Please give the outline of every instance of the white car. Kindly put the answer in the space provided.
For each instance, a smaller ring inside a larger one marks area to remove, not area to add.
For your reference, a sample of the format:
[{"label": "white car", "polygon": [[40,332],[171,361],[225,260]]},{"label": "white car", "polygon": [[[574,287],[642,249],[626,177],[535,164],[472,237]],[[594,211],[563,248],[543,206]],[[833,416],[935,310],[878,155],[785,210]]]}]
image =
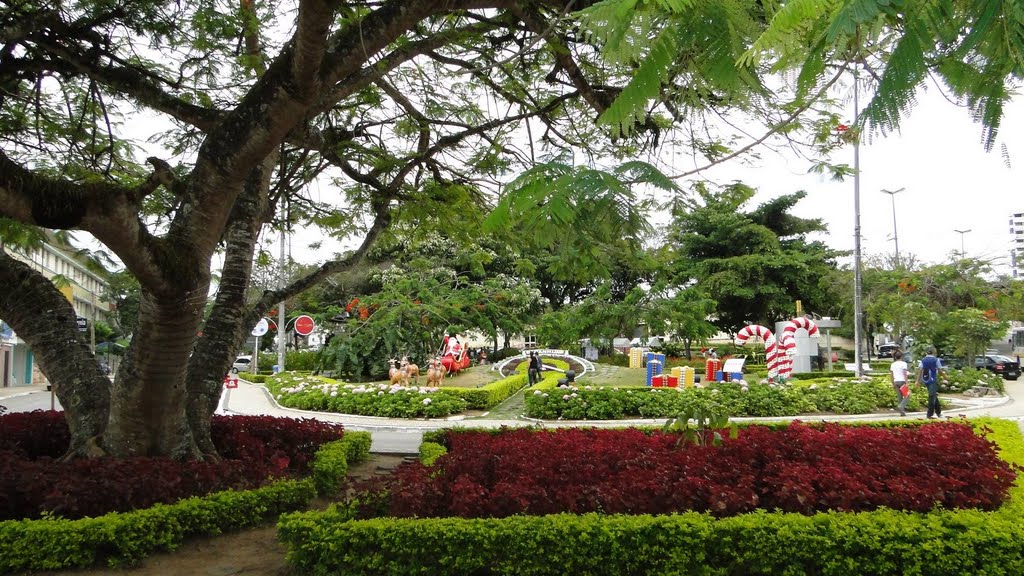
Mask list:
[{"label": "white car", "polygon": [[239,372],[244,372],[249,370],[252,359],[252,356],[238,356],[232,365],[231,372],[236,374]]}]

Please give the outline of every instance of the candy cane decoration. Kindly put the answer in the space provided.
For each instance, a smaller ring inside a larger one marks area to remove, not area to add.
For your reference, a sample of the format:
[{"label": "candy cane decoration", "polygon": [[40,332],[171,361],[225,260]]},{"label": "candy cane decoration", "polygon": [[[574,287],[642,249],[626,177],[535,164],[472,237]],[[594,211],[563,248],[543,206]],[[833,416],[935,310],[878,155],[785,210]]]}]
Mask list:
[{"label": "candy cane decoration", "polygon": [[774,379],[778,373],[776,340],[773,334],[768,328],[758,325],[748,325],[738,332],[736,338],[736,342],[739,346],[745,344],[748,339],[755,336],[760,338],[765,342],[766,360],[769,379]]},{"label": "candy cane decoration", "polygon": [[818,329],[815,323],[810,319],[803,317],[799,317],[791,320],[784,326],[781,338],[779,344],[779,350],[778,355],[780,360],[779,371],[780,378],[784,380],[790,378],[792,371],[792,359],[795,355],[796,351],[796,344],[794,336],[797,330],[801,328],[807,330],[808,336],[814,336],[818,334]]}]

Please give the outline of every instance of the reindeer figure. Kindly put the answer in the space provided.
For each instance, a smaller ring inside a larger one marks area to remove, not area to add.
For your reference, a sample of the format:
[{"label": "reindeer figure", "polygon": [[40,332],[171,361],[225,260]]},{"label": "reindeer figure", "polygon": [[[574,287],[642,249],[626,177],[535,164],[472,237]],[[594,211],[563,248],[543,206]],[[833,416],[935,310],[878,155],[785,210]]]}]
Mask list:
[{"label": "reindeer figure", "polygon": [[435,385],[436,386],[440,385],[443,381],[447,372],[439,357],[435,357],[430,361],[426,375],[426,382],[427,386]]},{"label": "reindeer figure", "polygon": [[396,384],[407,385],[408,381],[408,374],[405,370],[398,367],[398,360],[393,358],[388,360],[389,372],[389,380],[392,385]]},{"label": "reindeer figure", "polygon": [[403,356],[401,359],[401,367],[406,373],[408,378],[413,378],[415,382],[418,386],[418,380],[420,375],[420,371],[418,365],[410,363],[407,356]]}]

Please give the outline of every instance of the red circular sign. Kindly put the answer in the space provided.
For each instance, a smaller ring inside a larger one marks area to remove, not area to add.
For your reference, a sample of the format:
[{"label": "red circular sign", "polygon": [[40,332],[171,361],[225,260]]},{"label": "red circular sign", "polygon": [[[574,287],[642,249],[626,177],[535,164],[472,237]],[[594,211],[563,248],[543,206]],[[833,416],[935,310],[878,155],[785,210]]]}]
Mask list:
[{"label": "red circular sign", "polygon": [[296,333],[302,336],[307,336],[312,333],[315,325],[314,321],[309,315],[302,315],[297,317],[294,324],[294,329]]}]

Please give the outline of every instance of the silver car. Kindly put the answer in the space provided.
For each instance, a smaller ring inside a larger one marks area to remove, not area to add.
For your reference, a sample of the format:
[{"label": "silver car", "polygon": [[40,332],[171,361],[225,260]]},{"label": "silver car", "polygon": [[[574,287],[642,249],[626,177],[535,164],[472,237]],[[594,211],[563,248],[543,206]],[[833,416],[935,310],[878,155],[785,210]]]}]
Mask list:
[{"label": "silver car", "polygon": [[240,372],[244,372],[249,371],[250,365],[252,360],[252,356],[238,356],[232,365],[231,372],[236,374]]}]

